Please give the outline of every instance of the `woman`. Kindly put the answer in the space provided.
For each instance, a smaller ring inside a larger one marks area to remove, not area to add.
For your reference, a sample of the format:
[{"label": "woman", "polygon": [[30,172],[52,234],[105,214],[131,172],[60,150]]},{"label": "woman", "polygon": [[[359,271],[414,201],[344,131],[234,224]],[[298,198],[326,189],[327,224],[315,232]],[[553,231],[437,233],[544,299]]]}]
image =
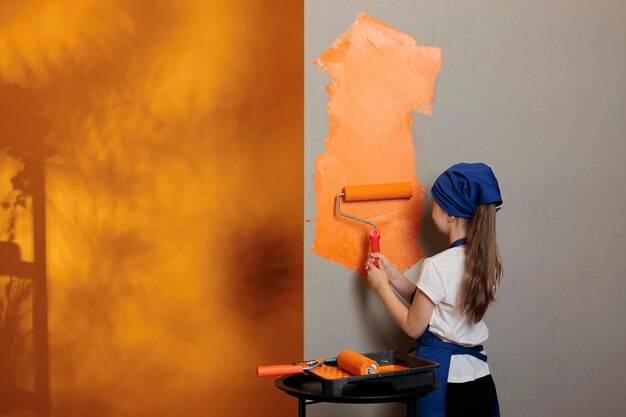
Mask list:
[{"label": "woman", "polygon": [[[370,254],[366,266],[369,284],[379,295],[396,324],[409,336],[417,339],[416,355],[440,363],[436,376],[442,385],[440,389],[420,399],[420,417],[463,416],[500,416],[496,391],[482,344],[488,339],[488,330],[482,318],[493,301],[502,275],[502,268],[496,242],[495,214],[502,201],[497,180],[490,167],[481,163],[472,164],[462,163],[451,167],[440,176],[432,187],[432,218],[439,232],[447,236],[450,244],[449,248],[423,262],[416,288],[414,284],[401,274],[385,256],[379,253]],[[411,304],[408,309],[398,298],[392,289]],[[380,259],[378,268],[374,263],[375,258]]]}]

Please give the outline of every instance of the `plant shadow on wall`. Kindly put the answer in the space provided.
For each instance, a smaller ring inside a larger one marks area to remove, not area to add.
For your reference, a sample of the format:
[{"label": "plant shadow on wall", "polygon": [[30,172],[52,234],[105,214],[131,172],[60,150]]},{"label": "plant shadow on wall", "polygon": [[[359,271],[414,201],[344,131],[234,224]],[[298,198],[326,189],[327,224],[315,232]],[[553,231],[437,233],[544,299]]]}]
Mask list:
[{"label": "plant shadow on wall", "polygon": [[[0,219],[5,219],[0,226],[0,413],[28,410],[40,415],[48,415],[47,302],[45,279],[45,229],[43,161],[52,152],[44,145],[44,138],[50,128],[39,112],[42,103],[38,95],[13,84],[0,85],[0,155],[16,161],[17,172],[7,172],[6,167],[0,167],[1,181],[9,174],[11,187],[7,195],[0,195]],[[22,260],[23,253],[35,253],[38,263]],[[26,229],[19,224],[29,224],[31,236],[25,238],[18,233]],[[23,247],[35,244],[40,245],[35,248]]]},{"label": "plant shadow on wall", "polygon": [[[46,158],[46,203],[47,231],[49,354],[51,414],[58,417],[185,416],[227,415],[290,415],[293,400],[275,388],[270,380],[257,380],[253,369],[259,364],[286,363],[302,359],[302,135],[303,127],[302,4],[271,1],[216,2],[64,1],[30,2],[2,9],[0,84],[10,81],[37,91],[50,129],[44,142],[54,145],[54,155]],[[0,200],[15,192],[9,180],[28,167],[25,161],[27,150],[41,159],[46,156],[43,136],[29,133],[38,123],[34,112],[40,101],[21,87],[0,85]],[[0,370],[0,383],[36,392],[35,348],[47,346],[32,333],[31,321],[41,303],[31,304],[36,292],[32,287],[22,306],[20,362],[26,363],[11,376]],[[17,206],[16,234],[11,247],[20,246],[19,266],[37,258],[30,237],[35,198],[25,198],[26,207]],[[9,241],[4,229],[11,209],[0,209],[0,240]],[[0,404],[16,408],[15,395],[0,395]],[[0,272],[0,295],[10,277]],[[4,38],[5,27],[11,28],[10,38]]]}]

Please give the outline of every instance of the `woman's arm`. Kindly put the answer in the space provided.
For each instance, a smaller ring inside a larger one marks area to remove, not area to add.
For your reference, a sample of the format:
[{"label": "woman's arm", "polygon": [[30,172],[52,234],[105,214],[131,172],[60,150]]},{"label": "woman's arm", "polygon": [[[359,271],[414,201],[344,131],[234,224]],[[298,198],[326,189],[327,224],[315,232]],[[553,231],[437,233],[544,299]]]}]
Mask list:
[{"label": "woman's arm", "polygon": [[373,253],[369,255],[367,264],[375,258],[379,258],[379,263],[388,275],[389,282],[394,289],[405,299],[407,303],[410,303],[410,297],[416,289],[415,284],[404,276],[403,274],[399,272],[386,256],[381,253]]},{"label": "woman's arm", "polygon": [[375,267],[372,262],[367,265],[368,279],[371,287],[377,292],[394,321],[409,337],[418,338],[423,334],[427,327],[435,307],[435,305],[421,290],[417,290],[416,295],[409,309],[395,295],[390,284],[388,275],[384,269],[384,264],[380,264],[381,268]]}]

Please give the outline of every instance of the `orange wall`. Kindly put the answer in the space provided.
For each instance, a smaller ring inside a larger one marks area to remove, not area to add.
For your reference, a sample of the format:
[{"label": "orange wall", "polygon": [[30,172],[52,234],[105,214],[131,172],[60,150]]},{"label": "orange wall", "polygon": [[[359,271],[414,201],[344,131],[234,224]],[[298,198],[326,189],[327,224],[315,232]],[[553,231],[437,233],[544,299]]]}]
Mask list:
[{"label": "orange wall", "polygon": [[[297,402],[274,388],[272,379],[256,380],[254,367],[259,364],[291,362],[302,358],[302,330],[303,5],[298,2],[239,0],[224,2],[152,2],[50,0],[0,3],[0,82],[36,94],[51,131],[45,139],[54,151],[46,163],[47,252],[49,297],[50,373],[53,416],[122,416],[293,415]],[[10,191],[9,179],[20,168],[15,159],[0,151],[0,200]],[[32,259],[29,215],[25,210],[17,220],[23,259]],[[4,148],[21,146],[20,138],[3,135],[0,140]],[[33,383],[26,370],[15,378],[26,389]],[[2,129],[3,134],[29,121],[26,117]],[[0,228],[7,221],[7,212],[0,209]],[[6,285],[8,278],[0,275],[0,285]]]}]

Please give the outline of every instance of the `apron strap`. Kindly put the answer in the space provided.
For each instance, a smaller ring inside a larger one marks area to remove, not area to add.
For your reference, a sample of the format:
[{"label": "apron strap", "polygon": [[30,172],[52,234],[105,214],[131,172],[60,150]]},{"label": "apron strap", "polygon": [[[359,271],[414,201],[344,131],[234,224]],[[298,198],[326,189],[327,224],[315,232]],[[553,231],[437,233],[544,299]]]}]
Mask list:
[{"label": "apron strap", "polygon": [[481,353],[484,349],[483,345],[478,345],[469,347],[450,342],[447,342],[442,340],[429,330],[428,330],[417,340],[418,347],[426,346],[433,347],[450,352],[450,355],[470,355],[482,361],[487,362],[487,355]]}]

